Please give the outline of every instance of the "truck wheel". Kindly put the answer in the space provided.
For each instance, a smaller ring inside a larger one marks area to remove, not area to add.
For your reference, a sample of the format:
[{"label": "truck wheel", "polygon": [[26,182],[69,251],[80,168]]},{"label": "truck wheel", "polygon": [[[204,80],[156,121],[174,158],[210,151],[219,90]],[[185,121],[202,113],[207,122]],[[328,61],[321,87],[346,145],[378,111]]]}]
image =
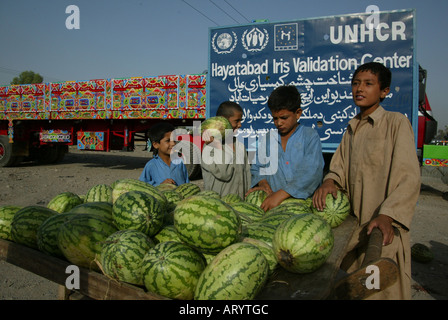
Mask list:
[{"label": "truck wheel", "polygon": [[8,136],[0,136],[0,167],[7,167],[15,165],[17,160],[15,156],[13,156],[12,147],[13,146],[9,143],[9,139]]},{"label": "truck wheel", "polygon": [[56,146],[57,152],[56,163],[62,161],[64,158],[66,153],[68,153],[68,146],[66,145],[62,145],[60,146]]},{"label": "truck wheel", "polygon": [[38,162],[41,164],[50,164],[56,162],[58,155],[58,150],[56,146],[44,146],[39,149],[38,158]]},{"label": "truck wheel", "polygon": [[189,141],[182,141],[182,140],[177,143],[175,147],[174,147],[176,151],[180,153],[183,159],[186,166],[190,181],[197,178],[201,172],[201,168],[200,164],[201,160],[201,153],[198,147],[193,143]]}]

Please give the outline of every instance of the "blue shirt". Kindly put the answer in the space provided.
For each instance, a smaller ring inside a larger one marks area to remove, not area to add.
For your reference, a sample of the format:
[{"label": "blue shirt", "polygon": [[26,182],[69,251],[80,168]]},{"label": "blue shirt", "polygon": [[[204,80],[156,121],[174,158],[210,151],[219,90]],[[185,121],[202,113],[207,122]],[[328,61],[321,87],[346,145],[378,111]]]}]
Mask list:
[{"label": "blue shirt", "polygon": [[169,167],[157,154],[151,160],[147,162],[139,178],[139,180],[146,182],[154,186],[161,184],[165,180],[169,178],[173,179],[176,183],[178,185],[184,184],[189,182],[188,172],[184,163],[181,158],[171,159],[171,163]]},{"label": "blue shirt", "polygon": [[320,138],[317,132],[312,128],[299,125],[287,141],[285,152],[282,148],[280,135],[277,130],[272,130],[260,138],[258,145],[255,163],[252,164],[251,169],[252,178],[251,187],[255,186],[261,180],[266,179],[274,193],[275,192],[282,189],[295,198],[300,198],[305,199],[311,197],[322,181],[323,175],[324,162]]}]

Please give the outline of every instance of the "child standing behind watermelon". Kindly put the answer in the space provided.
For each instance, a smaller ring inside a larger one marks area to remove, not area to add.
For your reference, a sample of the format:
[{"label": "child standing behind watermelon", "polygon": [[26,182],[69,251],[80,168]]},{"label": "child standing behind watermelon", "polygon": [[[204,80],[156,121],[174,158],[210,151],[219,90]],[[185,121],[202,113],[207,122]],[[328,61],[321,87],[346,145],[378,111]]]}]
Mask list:
[{"label": "child standing behind watermelon", "polygon": [[[202,154],[201,167],[205,190],[212,190],[218,192],[222,197],[228,194],[238,194],[243,199],[250,186],[250,166],[245,145],[233,137],[233,143],[227,143],[223,144],[209,136],[205,130],[203,137],[205,143]],[[224,101],[218,108],[216,115],[218,117],[223,117],[229,120],[231,126],[234,131],[241,127],[243,111],[240,105],[234,102],[228,101]],[[221,155],[217,157],[217,153]]]},{"label": "child standing behind watermelon", "polygon": [[348,245],[348,252],[343,261],[341,268],[350,273],[360,267],[366,247],[367,237],[376,226],[383,234],[383,244],[381,257],[390,258],[396,262],[400,271],[399,279],[395,284],[371,296],[370,299],[411,299],[411,258],[409,229],[420,190],[420,170],[414,142],[414,134],[409,120],[402,113],[386,111],[379,105],[390,92],[391,71],[380,63],[371,62],[360,66],[355,72],[352,79],[352,93],[354,102],[360,109],[360,113],[349,121],[347,129],[338,148],[332,158],[329,171],[320,187],[313,196],[313,206],[319,210],[324,209],[326,195],[330,193],[335,197],[338,189],[342,189],[348,192],[352,209],[358,221],[358,227]]},{"label": "child standing behind watermelon", "polygon": [[252,176],[252,191],[259,189],[265,191],[268,195],[260,206],[266,211],[277,206],[284,200],[290,197],[304,199],[310,198],[322,180],[324,163],[320,138],[316,130],[310,127],[305,127],[298,122],[302,113],[300,94],[296,87],[287,85],[276,88],[269,97],[268,106],[272,114],[274,124],[277,130],[272,130],[260,138],[258,145],[257,157],[251,168]]},{"label": "child standing behind watermelon", "polygon": [[175,143],[171,138],[171,134],[175,129],[173,125],[167,122],[160,122],[151,127],[149,131],[149,136],[151,144],[151,150],[154,156],[151,160],[147,162],[139,178],[139,180],[146,182],[154,186],[157,186],[164,183],[179,185],[189,182],[189,179],[187,169],[182,159],[171,154]]}]

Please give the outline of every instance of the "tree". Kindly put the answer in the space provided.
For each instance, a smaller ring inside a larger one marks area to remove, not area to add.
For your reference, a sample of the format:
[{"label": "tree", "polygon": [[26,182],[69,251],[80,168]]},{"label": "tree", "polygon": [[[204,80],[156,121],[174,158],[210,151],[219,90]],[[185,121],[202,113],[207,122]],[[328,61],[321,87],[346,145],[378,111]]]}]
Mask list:
[{"label": "tree", "polygon": [[43,81],[43,77],[39,74],[32,71],[23,71],[18,77],[14,77],[10,84],[13,85],[29,84],[42,83]]},{"label": "tree", "polygon": [[447,127],[446,125],[444,130],[440,129],[439,128],[438,133],[435,137],[435,140],[448,140],[448,125]]}]

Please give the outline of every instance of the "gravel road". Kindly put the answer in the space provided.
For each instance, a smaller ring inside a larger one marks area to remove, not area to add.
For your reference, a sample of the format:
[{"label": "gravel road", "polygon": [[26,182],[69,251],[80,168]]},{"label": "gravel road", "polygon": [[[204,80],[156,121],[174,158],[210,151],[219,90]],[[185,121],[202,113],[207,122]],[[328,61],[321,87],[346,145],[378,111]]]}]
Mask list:
[{"label": "gravel road", "polygon": [[[45,205],[56,195],[65,191],[69,191],[82,195],[93,185],[101,183],[110,183],[123,178],[138,178],[144,165],[149,159],[150,154],[143,150],[143,146],[137,146],[137,150],[133,152],[98,152],[80,151],[72,147],[62,162],[54,165],[37,165],[33,163],[24,163],[18,167],[10,168],[0,168],[0,205],[8,204],[21,206],[34,205]],[[448,191],[448,184],[443,181],[439,172],[432,170],[424,170],[422,177],[422,185],[421,192],[411,228],[411,243],[422,243],[430,247],[434,254],[434,260],[427,264],[412,262],[413,290],[413,300],[448,300],[448,235],[446,231],[448,227],[448,201],[444,199],[443,194]],[[15,266],[0,259],[0,300],[58,300],[58,285],[50,281]],[[192,181],[202,186],[202,180]]]}]

